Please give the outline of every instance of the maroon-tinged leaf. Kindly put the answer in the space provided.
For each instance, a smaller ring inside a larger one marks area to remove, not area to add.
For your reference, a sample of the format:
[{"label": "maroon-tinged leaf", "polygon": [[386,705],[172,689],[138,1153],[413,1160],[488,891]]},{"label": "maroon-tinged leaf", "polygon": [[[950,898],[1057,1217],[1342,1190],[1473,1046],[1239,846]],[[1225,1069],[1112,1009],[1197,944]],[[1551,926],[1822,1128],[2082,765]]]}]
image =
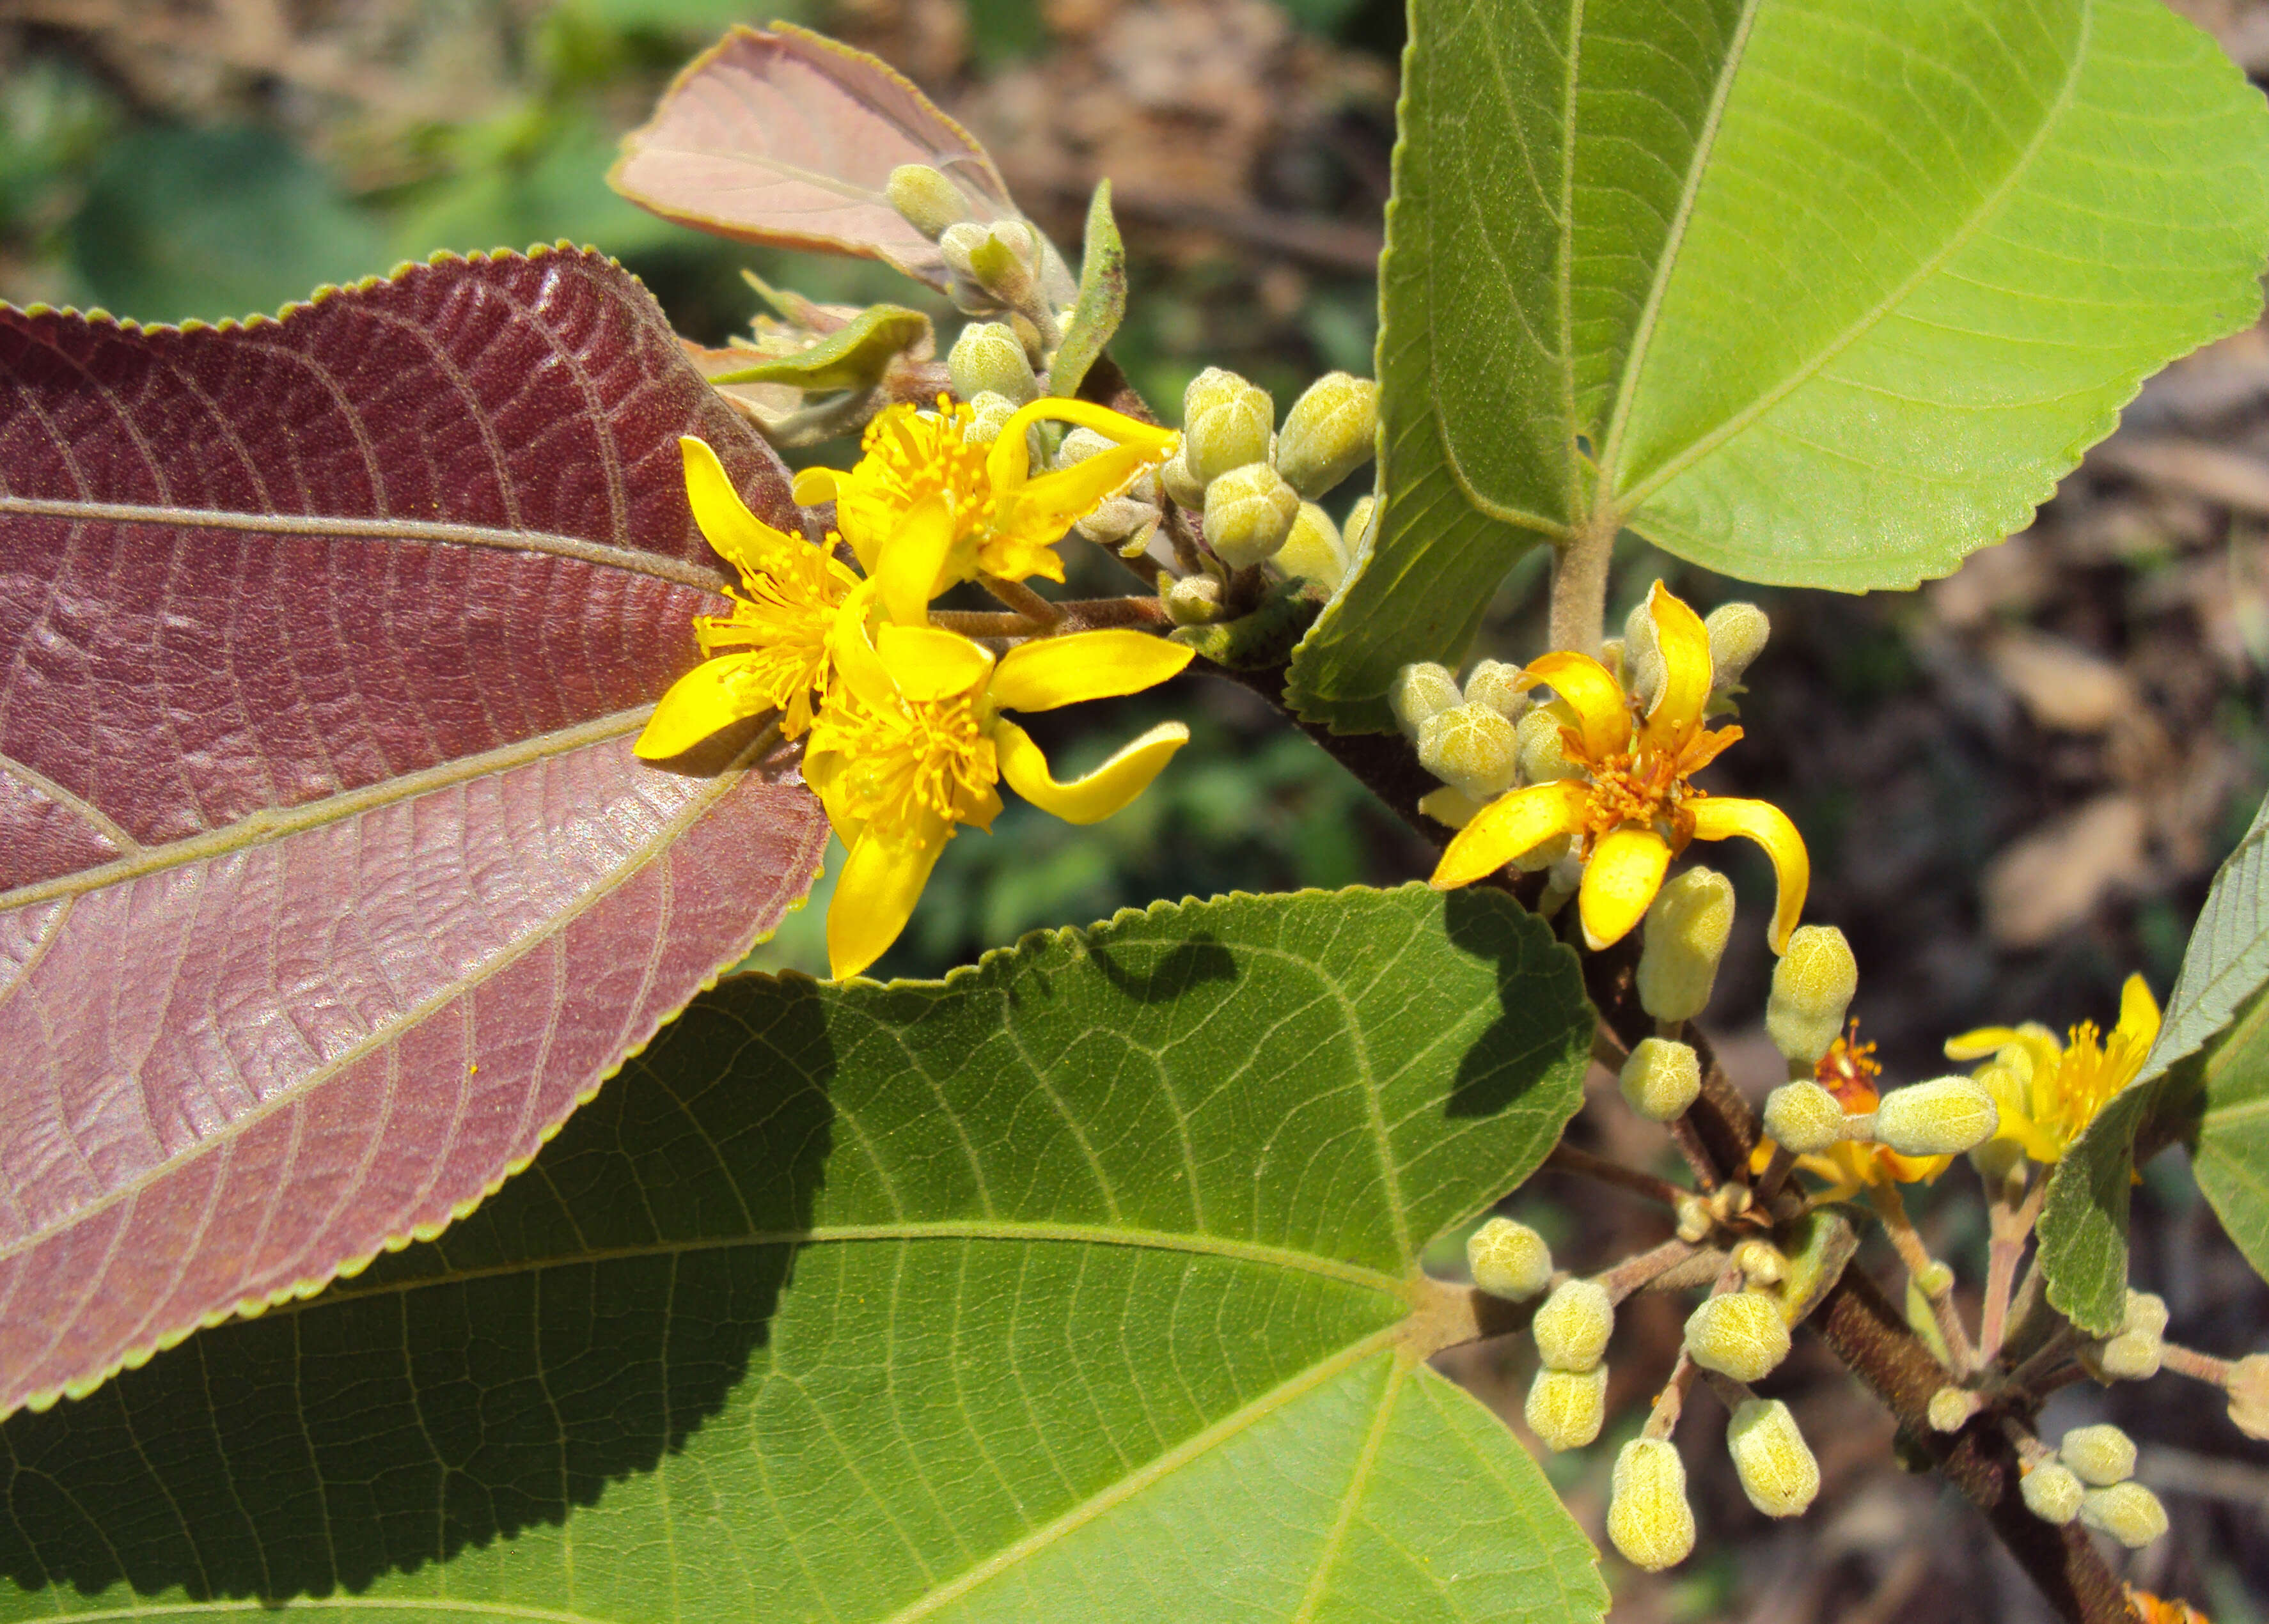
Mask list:
[{"label": "maroon-tinged leaf", "polygon": [[876,259],[942,291],[949,275],[940,250],[892,209],[883,191],[892,169],[903,164],[928,164],[956,181],[979,220],[1021,218],[1003,181],[979,142],[902,76],[868,54],[791,25],[776,24],[768,31],[739,26],[679,73],[647,123],[627,137],[609,181],[623,196],[667,219],[745,241]]},{"label": "maroon-tinged leaf", "polygon": [[242,327],[150,329],[0,306],[0,1414],[85,1389],[211,1320],[288,1298],[462,1213],[535,1151],[581,1099],[806,891],[824,846],[824,822],[787,757],[758,741],[713,773],[672,773],[636,761],[630,746],[656,697],[698,658],[689,618],[720,607],[715,565],[685,506],[677,436],[708,439],[755,511],[785,525],[795,513],[778,461],[688,365],[660,311],[635,280],[601,256],[560,251],[420,266]]}]

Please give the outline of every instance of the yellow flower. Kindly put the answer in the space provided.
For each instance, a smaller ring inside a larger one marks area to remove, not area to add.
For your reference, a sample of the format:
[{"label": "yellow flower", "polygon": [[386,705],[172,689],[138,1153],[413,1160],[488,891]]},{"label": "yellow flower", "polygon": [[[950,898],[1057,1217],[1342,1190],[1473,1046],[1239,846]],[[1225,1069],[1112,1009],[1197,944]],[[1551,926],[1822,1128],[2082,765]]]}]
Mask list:
[{"label": "yellow flower", "polygon": [[[986,575],[1006,580],[1065,579],[1054,546],[1069,527],[1174,450],[1178,435],[1083,401],[1044,397],[1017,410],[989,447],[965,439],[974,412],[942,396],[935,412],[902,404],[884,410],[867,427],[858,463],[847,472],[813,468],[797,475],[794,493],[800,503],[835,500],[838,527],[868,576],[879,579],[891,619],[903,624],[919,624],[921,606],[951,585]],[[1120,443],[1111,449],[1054,472],[1031,477],[1026,429],[1045,419],[1088,427]]]},{"label": "yellow flower", "polygon": [[741,576],[728,616],[697,616],[693,626],[706,661],[676,683],[663,697],[633,749],[644,759],[664,759],[679,754],[735,721],[778,708],[783,736],[796,739],[812,726],[814,690],[824,690],[829,676],[829,641],[840,608],[860,579],[824,549],[765,525],[745,506],[712,449],[698,438],[681,438],[690,506],[703,535]]},{"label": "yellow flower", "polygon": [[826,919],[831,972],[840,979],[871,965],[900,934],[944,845],[965,823],[987,830],[1001,808],[994,786],[1003,779],[1028,801],[1075,824],[1096,822],[1120,809],[1146,788],[1189,734],[1181,723],[1163,723],[1137,738],[1095,771],[1068,784],[1056,782],[1038,746],[1001,711],[1038,710],[1140,691],[1179,673],[1193,655],[1190,649],[1133,630],[1101,630],[1026,641],[999,658],[967,638],[939,629],[885,622],[869,637],[874,588],[868,587],[846,602],[833,646],[837,684],[811,733],[802,771],[849,851]]},{"label": "yellow flower", "polygon": [[2134,1081],[2159,1032],[2160,1008],[2140,975],[2132,975],[2123,986],[2118,1024],[2107,1038],[2092,1022],[2070,1028],[2067,1043],[2059,1045],[2050,1030],[2037,1023],[1979,1029],[1947,1041],[1944,1053],[1957,1061],[1993,1057],[1974,1074],[1991,1091],[1999,1113],[1999,1140],[2010,1141],[2034,1161],[2053,1165],[2109,1101]]},{"label": "yellow flower", "polygon": [[1709,731],[1702,724],[1714,681],[1708,634],[1699,616],[1656,582],[1650,601],[1663,681],[1646,711],[1611,671],[1590,656],[1571,652],[1548,653],[1514,679],[1522,689],[1548,684],[1556,695],[1549,708],[1561,719],[1563,750],[1580,771],[1571,779],[1515,788],[1477,813],[1450,843],[1431,881],[1438,889],[1469,884],[1559,835],[1577,837],[1585,864],[1578,904],[1585,941],[1594,951],[1617,941],[1639,922],[1658,891],[1670,860],[1693,839],[1752,838],[1763,847],[1776,867],[1779,897],[1769,939],[1776,953],[1784,950],[1802,908],[1808,882],[1808,859],[1799,831],[1779,808],[1761,801],[1709,797],[1688,780],[1741,734],[1738,727]]},{"label": "yellow flower", "polygon": [[[1823,1152],[1798,1156],[1795,1166],[1829,1182],[1814,1199],[1821,1201],[1844,1200],[1868,1188],[1895,1183],[1933,1182],[1954,1160],[1951,1155],[1911,1156],[1882,1146],[1845,1140]],[[1856,1018],[1815,1064],[1814,1080],[1835,1097],[1847,1115],[1864,1115],[1876,1111],[1881,1098],[1877,1081],[1882,1070],[1874,1059],[1876,1045],[1859,1040]],[[1769,1138],[1761,1141],[1753,1156],[1751,1172],[1762,1172],[1770,1161],[1774,1144]]]}]

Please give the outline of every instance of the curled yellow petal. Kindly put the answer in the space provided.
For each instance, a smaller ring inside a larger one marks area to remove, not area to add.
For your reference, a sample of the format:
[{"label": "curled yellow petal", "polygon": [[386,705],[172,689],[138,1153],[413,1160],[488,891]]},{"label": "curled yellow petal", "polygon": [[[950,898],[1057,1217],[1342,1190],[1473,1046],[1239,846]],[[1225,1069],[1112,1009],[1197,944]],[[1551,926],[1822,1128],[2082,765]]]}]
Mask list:
[{"label": "curled yellow petal", "polygon": [[839,478],[842,476],[839,470],[813,466],[796,472],[792,481],[792,497],[799,505],[807,506],[837,499]]},{"label": "curled yellow petal", "polygon": [[1947,1039],[1943,1045],[1943,1052],[1947,1059],[1957,1060],[1969,1060],[1984,1059],[1993,1055],[2010,1044],[2019,1041],[2021,1034],[2014,1029],[2004,1027],[1989,1027],[1974,1030]]},{"label": "curled yellow petal", "polygon": [[1667,844],[1651,829],[1625,825],[1611,830],[1599,839],[1585,867],[1578,899],[1579,914],[1587,946],[1595,951],[1614,944],[1637,925],[1659,891],[1671,856]]},{"label": "curled yellow petal", "polygon": [[1525,685],[1548,684],[1578,718],[1578,730],[1586,756],[1595,762],[1630,747],[1630,720],[1622,688],[1611,673],[1596,660],[1581,653],[1562,651],[1548,653],[1526,667],[1517,680]]},{"label": "curled yellow petal", "polygon": [[1002,506],[995,523],[1028,537],[1052,541],[1125,486],[1157,457],[1140,446],[1119,446],[1062,469],[1008,488],[1000,498]]},{"label": "curled yellow petal", "polygon": [[1179,437],[1175,431],[1144,423],[1092,402],[1053,396],[1038,399],[1020,409],[1008,420],[987,456],[987,478],[994,491],[1007,491],[1024,483],[1029,474],[1029,449],[1025,431],[1038,421],[1060,421],[1090,429],[1117,442],[1121,447],[1139,450],[1134,461],[1162,461],[1171,451]]},{"label": "curled yellow petal", "polygon": [[1075,824],[1093,823],[1113,814],[1138,797],[1189,736],[1187,728],[1179,722],[1162,723],[1139,736],[1092,771],[1066,785],[1056,781],[1039,747],[1014,722],[996,720],[992,730],[1002,779],[1022,796],[1044,810]]},{"label": "curled yellow petal", "polygon": [[979,686],[994,666],[994,658],[985,647],[957,633],[927,626],[886,623],[877,631],[875,646],[878,656],[899,693],[911,702],[929,702],[967,692]]},{"label": "curled yellow petal", "polygon": [[1105,629],[1032,640],[1016,646],[1002,656],[989,690],[995,704],[1004,710],[1041,711],[1098,698],[1119,697],[1143,690],[1178,675],[1194,657],[1194,649],[1134,629]]},{"label": "curled yellow petal", "polygon": [[852,592],[839,609],[828,646],[835,673],[867,705],[880,710],[889,710],[896,705],[896,689],[889,672],[876,651],[868,624],[876,602],[876,585],[869,580]]},{"label": "curled yellow petal", "polygon": [[940,577],[954,539],[953,511],[946,494],[935,491],[914,504],[905,514],[884,542],[874,563],[873,572],[887,617],[900,625],[919,626],[927,623],[929,602],[941,587]]},{"label": "curled yellow petal", "polygon": [[697,437],[680,437],[689,505],[698,525],[713,549],[747,575],[768,573],[783,549],[811,545],[800,536],[790,536],[758,519],[747,507],[711,447]]},{"label": "curled yellow petal", "polygon": [[1775,867],[1778,885],[1777,906],[1768,941],[1776,954],[1784,951],[1802,912],[1809,883],[1809,860],[1803,840],[1791,820],[1777,807],[1761,801],[1734,798],[1707,797],[1687,803],[1692,813],[1695,838],[1717,841],[1741,835],[1762,845]]},{"label": "curled yellow petal", "polygon": [[870,828],[857,838],[841,871],[827,916],[827,941],[831,975],[839,980],[861,973],[883,955],[903,931],[952,829],[942,817],[923,818],[918,835],[898,839],[883,839]]},{"label": "curled yellow petal", "polygon": [[1437,890],[1451,889],[1477,881],[1556,835],[1581,830],[1589,798],[1588,787],[1576,781],[1530,785],[1499,797],[1478,812],[1450,842],[1430,882]]},{"label": "curled yellow petal", "polygon": [[662,760],[679,755],[729,725],[774,706],[761,685],[743,680],[750,668],[760,659],[758,653],[730,654],[706,661],[677,680],[665,693],[632,749],[640,759]]},{"label": "curled yellow petal", "polygon": [[2119,1017],[2115,1035],[2127,1039],[2146,1051],[2156,1040],[2162,1020],[2160,1007],[2141,974],[2132,974],[2123,985]]},{"label": "curled yellow petal", "polygon": [[1648,716],[1646,728],[1649,738],[1659,747],[1673,750],[1700,725],[1712,685],[1713,671],[1708,632],[1701,617],[1657,580],[1650,595],[1650,609],[1655,626],[1656,646],[1663,664],[1663,686]]}]

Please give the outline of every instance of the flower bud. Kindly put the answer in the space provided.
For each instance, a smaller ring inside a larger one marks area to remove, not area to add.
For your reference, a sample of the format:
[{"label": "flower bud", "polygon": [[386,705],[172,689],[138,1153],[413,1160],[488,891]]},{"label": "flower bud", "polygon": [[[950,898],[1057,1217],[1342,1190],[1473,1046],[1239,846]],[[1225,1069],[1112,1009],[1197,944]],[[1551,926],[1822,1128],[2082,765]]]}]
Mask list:
[{"label": "flower bud", "polygon": [[1141,551],[1160,516],[1157,507],[1130,495],[1107,498],[1092,511],[1074,522],[1075,530],[1083,537],[1100,545],[1117,546],[1143,532],[1133,551]]},{"label": "flower bud", "polygon": [[1358,498],[1351,507],[1341,532],[1345,551],[1350,564],[1364,557],[1371,544],[1372,525],[1379,508],[1376,496],[1367,494]]},{"label": "flower bud", "polygon": [[2231,1365],[2226,1384],[2230,1421],[2243,1433],[2257,1439],[2269,1439],[2269,1355],[2255,1354],[2238,1360]]},{"label": "flower bud", "polygon": [[2162,1298],[2155,1294],[2131,1288],[2127,1293],[2123,1312],[2121,1329],[2122,1333],[2143,1333],[2155,1338],[2162,1336],[2170,1318],[2168,1306]]},{"label": "flower bud", "polygon": [[1565,724],[1555,711],[1542,707],[1528,711],[1517,721],[1519,766],[1524,780],[1531,784],[1562,781],[1581,776],[1585,769],[1568,756],[1562,731]]},{"label": "flower bud", "polygon": [[1286,544],[1275,555],[1275,563],[1289,575],[1314,582],[1328,591],[1336,591],[1343,578],[1347,564],[1338,528],[1325,510],[1312,502],[1303,502]]},{"label": "flower bud", "polygon": [[2024,1473],[2020,1484],[2021,1496],[2029,1512],[2042,1520],[2056,1525],[2069,1524],[2080,1512],[2085,1488],[2070,1469],[2058,1462],[2049,1461],[2034,1466]]},{"label": "flower bud", "polygon": [[1288,413],[1276,446],[1275,464],[1279,472],[1306,498],[1312,499],[1330,491],[1373,454],[1379,387],[1373,381],[1335,371],[1317,380],[1297,400]]},{"label": "flower bud", "polygon": [[1911,1157],[1963,1153],[1991,1138],[1999,1126],[1999,1114],[1989,1092],[1972,1079],[1957,1074],[1894,1089],[1881,1096],[1875,1113],[1874,1137],[1878,1142]]},{"label": "flower bud", "polygon": [[1775,1244],[1759,1237],[1752,1236],[1739,1243],[1732,1249],[1731,1262],[1752,1286],[1770,1287],[1779,1284],[1787,1273],[1787,1258]]},{"label": "flower bud", "polygon": [[1178,506],[1187,509],[1202,510],[1206,486],[1190,470],[1187,460],[1188,449],[1186,443],[1174,454],[1157,469],[1160,484],[1167,496]]},{"label": "flower bud", "polygon": [[1604,1421],[1604,1398],[1608,1370],[1603,1363],[1587,1371],[1567,1371],[1540,1368],[1529,1391],[1523,1414],[1529,1428],[1548,1448],[1559,1452],[1589,1445],[1597,1438]]},{"label": "flower bud", "polygon": [[2079,1516],[2088,1525],[2106,1533],[2131,1549],[2144,1547],[2166,1533],[2169,1523],[2163,1507],[2153,1491],[2131,1480],[2107,1487],[2084,1490]]},{"label": "flower bud", "polygon": [[1838,1037],[1857,985],[1857,962],[1842,932],[1835,926],[1807,926],[1794,931],[1773,975],[1766,1019],[1769,1036],[1783,1056],[1792,1062],[1814,1067]]},{"label": "flower bud", "polygon": [[965,326],[950,350],[948,359],[949,377],[954,391],[966,400],[986,393],[997,394],[1022,405],[1038,398],[1038,385],[1024,347],[1008,325],[999,322],[976,322]]},{"label": "flower bud", "polygon": [[1177,625],[1202,625],[1218,621],[1222,612],[1222,583],[1208,575],[1197,574],[1174,581],[1164,594],[1168,614]]},{"label": "flower bud", "polygon": [[1494,1216],[1480,1226],[1467,1240],[1467,1257],[1474,1286],[1485,1293],[1512,1301],[1524,1301],[1545,1289],[1554,1268],[1548,1244],[1535,1229],[1503,1216]]},{"label": "flower bud", "polygon": [[1800,1080],[1775,1089],[1768,1096],[1763,1115],[1764,1131],[1779,1145],[1798,1155],[1817,1154],[1847,1138],[1845,1111],[1831,1092],[1816,1082]]},{"label": "flower bud", "polygon": [[1513,725],[1487,705],[1461,703],[1435,712],[1420,724],[1416,750],[1421,765],[1443,781],[1481,801],[1494,797],[1511,788],[1515,779],[1518,741]]},{"label": "flower bud", "polygon": [[1659,1571],[1684,1560],[1692,1551],[1696,1536],[1695,1520],[1685,1495],[1685,1472],[1674,1445],[1668,1441],[1641,1438],[1624,1444],[1613,1470],[1608,1532],[1617,1550],[1635,1565],[1647,1571]]},{"label": "flower bud", "polygon": [[2163,1360],[2163,1342],[2160,1336],[2147,1331],[2124,1332],[2106,1340],[2095,1355],[2095,1365],[2105,1380],[2146,1380],[2159,1374]]},{"label": "flower bud", "polygon": [[1674,1204],[1675,1230],[1678,1238],[1690,1244],[1697,1244],[1709,1234],[1717,1221],[1708,1205],[1700,1199],[1686,1192],[1679,1192],[1674,1198]]},{"label": "flower bud", "polygon": [[965,443],[991,446],[994,442],[1018,409],[1018,402],[1001,394],[985,392],[969,397],[968,402],[972,409],[972,417],[964,434]]},{"label": "flower bud", "polygon": [[1238,467],[1209,481],[1203,503],[1205,535],[1215,554],[1233,569],[1258,564],[1275,555],[1288,540],[1301,507],[1298,496],[1266,461]]},{"label": "flower bud", "polygon": [[1736,1406],[1727,1428],[1727,1445],[1742,1486],[1751,1502],[1763,1514],[1779,1518],[1800,1514],[1810,1506],[1821,1486],[1821,1470],[1787,1406],[1779,1400],[1751,1399]]},{"label": "flower bud", "polygon": [[1652,1120],[1667,1123],[1684,1114],[1700,1092],[1701,1073],[1697,1052],[1688,1044],[1649,1037],[1634,1046],[1619,1076],[1622,1095],[1634,1111]]},{"label": "flower bud", "polygon": [[1058,469],[1069,468],[1115,447],[1120,443],[1091,428],[1082,426],[1074,428],[1065,434],[1059,447],[1054,461]]},{"label": "flower bud", "polygon": [[1931,1398],[1927,1409],[1927,1419],[1933,1430],[1945,1433],[1957,1432],[1979,1409],[1979,1401],[1975,1392],[1951,1385],[1940,1388]]},{"label": "flower bud", "polygon": [[1734,893],[1729,879],[1704,867],[1683,869],[1662,886],[1645,916],[1637,985],[1642,1008],[1658,1020],[1681,1021],[1695,1018],[1708,1004],[1734,915]]},{"label": "flower bud", "polygon": [[989,240],[990,234],[984,225],[966,220],[950,225],[941,232],[938,240],[942,255],[950,268],[964,277],[974,281],[975,274],[972,269],[972,255]]},{"label": "flower bud", "polygon": [[968,218],[968,201],[950,179],[935,168],[919,163],[895,166],[886,182],[886,195],[892,208],[926,238],[936,241],[949,228]]},{"label": "flower bud", "polygon": [[1787,1356],[1792,1344],[1789,1328],[1778,1303],[1763,1292],[1742,1290],[1711,1296],[1698,1306],[1685,1324],[1685,1347],[1696,1363],[1743,1383],[1763,1379]]},{"label": "flower bud", "polygon": [[1952,1289],[1955,1278],[1952,1266],[1941,1260],[1931,1259],[1911,1276],[1915,1285],[1928,1299],[1941,1296]]},{"label": "flower bud", "polygon": [[2133,1474],[2138,1451],[2132,1439],[2115,1425],[2101,1424],[2068,1429],[2057,1449],[2059,1458],[2085,1485],[2102,1488],[2127,1480]]},{"label": "flower bud", "polygon": [[1517,722],[1532,706],[1528,692],[1519,682],[1522,667],[1487,658],[1478,663],[1466,679],[1463,687],[1466,702],[1487,705],[1511,722]]},{"label": "flower bud", "polygon": [[1606,1288],[1591,1280],[1568,1281],[1555,1289],[1534,1316],[1532,1329],[1544,1367],[1558,1370],[1587,1371],[1600,1362],[1614,1327],[1615,1310]]},{"label": "flower bud", "polygon": [[1388,703],[1405,732],[1415,740],[1421,727],[1430,717],[1463,703],[1456,678],[1445,667],[1432,661],[1402,666],[1391,683],[1387,694]]},{"label": "flower bud", "polygon": [[[1627,690],[1640,700],[1644,708],[1651,709],[1660,693],[1666,671],[1659,647],[1650,595],[1635,605],[1626,618],[1621,652],[1621,664]],[[1606,658],[1603,649],[1603,663],[1615,663]]]},{"label": "flower bud", "polygon": [[1737,683],[1767,643],[1770,624],[1765,613],[1754,603],[1731,602],[1718,607],[1704,621],[1709,637],[1713,668],[1713,690],[1721,692]]},{"label": "flower bud", "polygon": [[1184,430],[1189,470],[1201,484],[1208,485],[1231,470],[1268,462],[1274,416],[1270,395],[1238,374],[1220,368],[1208,367],[1186,386],[1184,402]]}]

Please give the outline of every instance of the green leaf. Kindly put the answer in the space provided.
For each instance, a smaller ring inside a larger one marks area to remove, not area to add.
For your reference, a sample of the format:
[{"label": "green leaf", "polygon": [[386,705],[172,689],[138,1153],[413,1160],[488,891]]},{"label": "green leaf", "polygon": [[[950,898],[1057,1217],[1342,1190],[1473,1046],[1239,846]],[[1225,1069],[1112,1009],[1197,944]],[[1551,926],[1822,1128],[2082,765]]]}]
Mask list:
[{"label": "green leaf", "polygon": [[1946,0],[1887,7],[1873,0],[1415,1],[1382,299],[1381,370],[1390,438],[1386,497],[1438,513],[1452,484],[1486,523],[1390,522],[1367,570],[1319,625],[1292,675],[1303,709],[1349,724],[1378,725],[1378,695],[1401,662],[1459,656],[1488,586],[1538,541],[1626,527],[1678,556],[1745,579],[1851,590],[1915,585],[2022,525],[2151,371],[2255,316],[2269,227],[2269,126],[2260,97],[2207,38],[2154,0]]},{"label": "green leaf", "polygon": [[788,385],[809,392],[871,388],[880,379],[892,358],[933,336],[929,317],[909,308],[885,304],[870,306],[805,350],[785,357],[765,358],[738,369],[711,375],[711,382],[721,386],[752,383]]},{"label": "green leaf", "polygon": [[1049,373],[1048,392],[1059,397],[1075,397],[1090,366],[1115,334],[1126,312],[1127,294],[1124,247],[1111,207],[1109,179],[1099,181],[1092,195],[1083,240],[1079,290]]},{"label": "green leaf", "polygon": [[0,1516],[6,1617],[181,1616],[222,1600],[519,1620],[861,1620],[1598,1619],[1607,1601],[1588,1544],[1503,1426],[1423,1362],[1473,1321],[1466,1297],[1416,1275],[1422,1246],[1526,1177],[1577,1106],[1591,1022],[1571,956],[1505,898],[1411,889],[1168,905],[1025,943],[937,985],[731,980],[698,1001],[516,1178],[466,1220],[314,1300],[206,1332],[81,1400],[0,1425],[11,1492]]}]

